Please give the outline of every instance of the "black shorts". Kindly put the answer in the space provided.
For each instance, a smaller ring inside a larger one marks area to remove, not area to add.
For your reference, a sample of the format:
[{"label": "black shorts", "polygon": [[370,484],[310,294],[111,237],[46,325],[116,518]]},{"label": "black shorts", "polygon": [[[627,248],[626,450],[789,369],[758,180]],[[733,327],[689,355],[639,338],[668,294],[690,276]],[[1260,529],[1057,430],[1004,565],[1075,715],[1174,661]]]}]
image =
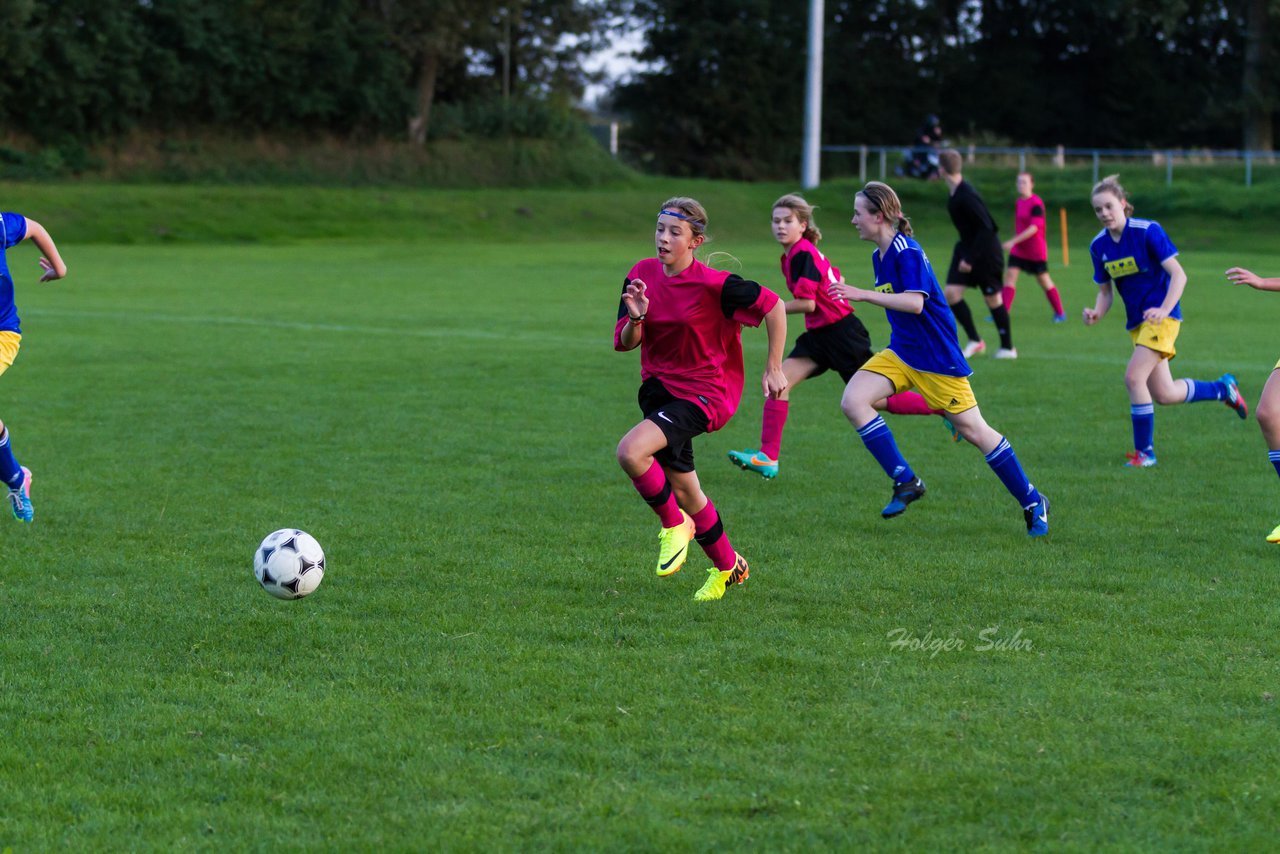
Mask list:
[{"label": "black shorts", "polygon": [[693,438],[708,431],[709,419],[705,412],[694,402],[673,396],[657,378],[651,377],[643,382],[638,393],[638,402],[645,419],[657,425],[667,439],[667,446],[657,452],[654,457],[666,468],[681,472],[693,472],[694,468]]},{"label": "black shorts", "polygon": [[1003,287],[1003,257],[998,254],[993,257],[983,257],[969,260],[972,270],[966,273],[960,271],[959,264],[963,257],[962,244],[958,242],[954,249],[946,281],[947,285],[960,285],[979,288],[983,294],[988,296],[1000,293]]},{"label": "black shorts", "polygon": [[1036,261],[1023,258],[1010,254],[1008,261],[1008,267],[1011,269],[1019,269],[1034,275],[1040,275],[1048,272],[1047,261]]},{"label": "black shorts", "polygon": [[850,314],[835,323],[804,332],[798,337],[788,358],[807,358],[816,363],[817,367],[809,376],[817,376],[829,370],[835,370],[847,384],[853,375],[873,354],[869,333],[856,315]]}]

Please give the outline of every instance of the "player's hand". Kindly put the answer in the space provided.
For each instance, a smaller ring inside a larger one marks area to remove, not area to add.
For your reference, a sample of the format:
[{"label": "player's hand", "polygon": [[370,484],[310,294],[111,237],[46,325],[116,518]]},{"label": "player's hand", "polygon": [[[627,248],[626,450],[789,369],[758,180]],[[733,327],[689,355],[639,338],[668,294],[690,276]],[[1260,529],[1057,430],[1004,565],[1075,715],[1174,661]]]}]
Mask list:
[{"label": "player's hand", "polygon": [[959,272],[966,273],[972,272],[973,268],[971,264],[966,260],[962,259],[958,261],[957,268]]},{"label": "player's hand", "polygon": [[39,281],[44,282],[51,281],[65,277],[65,270],[60,273],[56,268],[47,258],[43,256],[39,258],[39,265],[43,271]]},{"label": "player's hand", "polygon": [[1009,240],[1002,243],[1002,247],[1005,253],[1009,253],[1015,244],[1013,240]]},{"label": "player's hand", "polygon": [[786,391],[788,384],[787,379],[780,366],[766,369],[762,379],[762,386],[765,397],[769,399],[779,399],[782,393]]},{"label": "player's hand", "polygon": [[843,276],[836,282],[828,285],[828,295],[834,300],[862,301],[861,294],[863,290],[847,284]]},{"label": "player's hand", "polygon": [[1168,312],[1161,307],[1154,307],[1146,309],[1143,313],[1143,320],[1153,325],[1157,325],[1163,321],[1168,316]]},{"label": "player's hand", "polygon": [[1234,267],[1226,271],[1226,277],[1232,284],[1237,285],[1244,284],[1256,288],[1262,282],[1261,278],[1247,269]]},{"label": "player's hand", "polygon": [[1084,325],[1089,326],[1094,325],[1100,318],[1100,314],[1093,308],[1087,307],[1083,309],[1082,317]]},{"label": "player's hand", "polygon": [[649,302],[646,293],[646,284],[638,278],[629,281],[625,288],[622,299],[631,318],[644,316],[648,312]]}]

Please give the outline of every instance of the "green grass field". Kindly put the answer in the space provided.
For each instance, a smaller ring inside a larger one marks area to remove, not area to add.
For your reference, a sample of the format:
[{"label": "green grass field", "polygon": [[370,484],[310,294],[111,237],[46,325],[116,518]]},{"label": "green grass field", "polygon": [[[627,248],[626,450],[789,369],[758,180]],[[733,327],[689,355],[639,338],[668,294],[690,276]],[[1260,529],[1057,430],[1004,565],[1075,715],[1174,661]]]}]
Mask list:
[{"label": "green grass field", "polygon": [[[637,419],[638,355],[612,352],[611,333],[622,275],[651,249],[651,218],[665,196],[689,188],[709,205],[719,262],[780,288],[768,206],[786,187],[652,181],[605,190],[441,192],[5,185],[6,202],[49,226],[72,269],[67,281],[39,286],[31,244],[10,251],[25,331],[18,363],[0,379],[0,410],[20,459],[34,470],[35,525],[0,520],[0,780],[0,850],[1084,850],[1269,850],[1280,827],[1276,778],[1280,551],[1262,538],[1280,519],[1280,490],[1257,427],[1215,403],[1157,410],[1157,469],[1124,470],[1131,434],[1122,375],[1130,347],[1119,308],[1093,329],[1076,319],[1093,297],[1086,247],[1097,225],[1074,218],[1070,268],[1053,265],[1072,323],[1055,327],[1034,283],[1024,277],[1014,315],[1018,362],[975,361],[974,386],[988,421],[1010,438],[1031,478],[1054,502],[1050,537],[1028,541],[1019,510],[973,448],[953,445],[935,418],[891,418],[899,443],[931,491],[901,519],[879,519],[890,485],[839,412],[839,380],[823,376],[795,390],[776,483],[731,468],[723,454],[758,439],[764,332],[746,329],[747,387],[737,418],[697,444],[700,476],[752,570],[750,582],[711,606],[691,601],[707,563],[699,552],[671,579],[653,577],[657,523],[614,461],[616,441]],[[1252,405],[1276,358],[1280,296],[1230,288],[1220,273],[1235,262],[1280,275],[1280,243],[1261,216],[1239,235],[1189,215],[1165,221],[1191,277],[1175,376],[1237,375]],[[326,547],[329,574],[312,598],[280,603],[258,589],[250,563],[260,537],[284,525],[307,529]],[[817,193],[826,251],[854,282],[869,276],[868,250],[846,225],[853,184],[836,183]],[[939,185],[903,188],[922,241],[941,267],[953,241]],[[1009,192],[986,190],[1003,228],[1013,218]],[[882,311],[861,309],[877,346],[888,342]]]}]

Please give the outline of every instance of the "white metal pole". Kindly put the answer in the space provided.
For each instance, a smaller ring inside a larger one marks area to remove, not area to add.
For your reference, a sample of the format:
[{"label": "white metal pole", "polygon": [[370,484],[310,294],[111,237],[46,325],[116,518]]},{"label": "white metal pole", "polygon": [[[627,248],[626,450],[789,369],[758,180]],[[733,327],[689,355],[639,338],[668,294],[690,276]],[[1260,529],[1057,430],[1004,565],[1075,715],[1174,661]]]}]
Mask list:
[{"label": "white metal pole", "polygon": [[824,23],[824,0],[810,0],[810,9],[808,39],[808,59],[806,81],[805,125],[802,158],[802,186],[806,189],[817,187],[819,183],[822,92],[823,31]]}]

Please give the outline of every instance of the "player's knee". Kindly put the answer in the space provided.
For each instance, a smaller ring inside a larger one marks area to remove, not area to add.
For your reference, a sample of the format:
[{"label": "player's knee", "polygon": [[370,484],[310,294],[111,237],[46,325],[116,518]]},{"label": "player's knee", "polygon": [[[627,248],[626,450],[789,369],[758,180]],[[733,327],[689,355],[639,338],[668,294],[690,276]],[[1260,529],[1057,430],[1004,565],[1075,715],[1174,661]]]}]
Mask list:
[{"label": "player's knee", "polygon": [[1280,439],[1280,400],[1270,400],[1264,399],[1259,401],[1256,411],[1256,417],[1261,429],[1269,439]]},{"label": "player's knee", "polygon": [[624,436],[617,446],[616,455],[618,462],[623,469],[630,472],[638,469],[648,454],[642,451],[635,442],[631,440],[629,436]]}]

